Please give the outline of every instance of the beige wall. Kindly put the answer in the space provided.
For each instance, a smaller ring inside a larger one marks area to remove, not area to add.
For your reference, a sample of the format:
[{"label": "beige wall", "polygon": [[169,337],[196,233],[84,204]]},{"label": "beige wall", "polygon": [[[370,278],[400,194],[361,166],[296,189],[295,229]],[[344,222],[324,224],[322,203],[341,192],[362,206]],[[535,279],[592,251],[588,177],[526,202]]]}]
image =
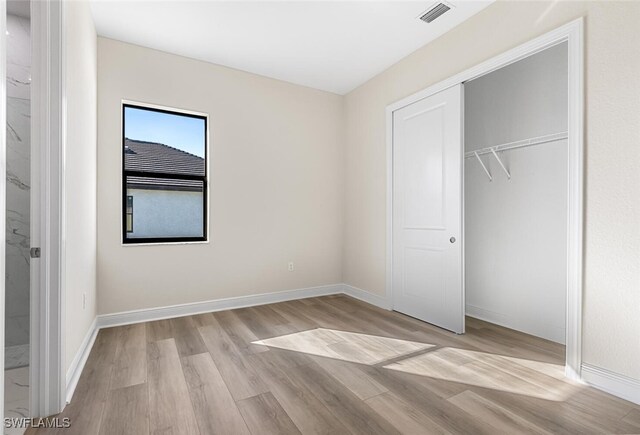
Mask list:
[{"label": "beige wall", "polygon": [[[96,315],[96,132],[96,103],[97,58],[96,33],[88,2],[67,2],[65,7],[66,45],[67,138],[66,145],[65,179],[66,211],[65,287],[66,305],[66,339],[65,359],[67,370],[77,353]],[[86,293],[86,308],[82,304],[83,293]]]},{"label": "beige wall", "polygon": [[[342,279],[342,258],[343,102],[340,96],[178,56],[98,37],[98,263],[99,313],[109,313],[339,283]],[[210,243],[187,245],[121,246],[121,99],[139,101],[209,113],[211,134]],[[287,272],[288,261],[295,262],[295,272]]]},{"label": "beige wall", "polygon": [[420,49],[349,94],[345,97],[346,135],[345,209],[343,277],[346,283],[379,295],[385,292],[386,165],[385,158],[385,106],[579,17],[585,17],[586,54],[586,175],[584,309],[584,362],[640,380],[640,224],[640,83],[637,76],[640,69],[640,3],[590,2],[513,2],[499,1],[433,42]]}]

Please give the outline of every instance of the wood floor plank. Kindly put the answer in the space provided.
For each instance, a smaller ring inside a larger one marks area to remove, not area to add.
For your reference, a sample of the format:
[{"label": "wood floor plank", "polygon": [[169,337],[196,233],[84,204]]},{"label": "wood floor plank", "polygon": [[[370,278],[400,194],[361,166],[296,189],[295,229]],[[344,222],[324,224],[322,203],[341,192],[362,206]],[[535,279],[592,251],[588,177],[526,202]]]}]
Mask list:
[{"label": "wood floor plank", "polygon": [[197,318],[194,316],[184,316],[175,318],[159,320],[146,323],[146,334],[148,342],[153,342],[173,338],[175,341],[180,356],[187,356],[200,353],[203,353],[207,351],[197,330],[198,324],[213,324],[213,319],[201,316]]},{"label": "wood floor plank", "polygon": [[385,310],[369,305],[346,296],[342,296],[338,298],[328,299],[323,298],[318,300],[318,304],[322,304],[323,308],[327,309],[326,305],[330,305],[339,312],[352,311],[353,317],[365,323],[381,330],[388,328],[390,332],[397,332],[401,331],[411,334],[406,337],[411,337],[415,333],[425,328],[425,324],[409,317],[396,312]]},{"label": "wood floor plank", "polygon": [[237,315],[234,311],[220,311],[213,314],[218,323],[224,330],[240,351],[245,355],[249,355],[255,353],[269,351],[268,347],[252,343],[258,340],[257,337]]},{"label": "wood floor plank", "polygon": [[547,400],[557,400],[565,397],[566,390],[571,389],[572,385],[558,384],[556,389],[547,389],[520,377],[507,370],[503,370],[487,364],[479,358],[465,364],[459,364],[452,361],[451,355],[455,355],[461,351],[457,349],[446,348],[432,352],[428,352],[406,360],[385,366],[389,370],[401,371],[422,376],[434,377],[450,381],[487,388],[494,388],[502,391],[535,396]]},{"label": "wood floor plank", "polygon": [[313,392],[289,376],[287,367],[281,364],[281,360],[270,358],[275,352],[267,352],[254,355],[250,357],[250,362],[256,371],[269,387],[270,391],[303,434],[339,434],[348,433],[347,428],[341,423],[334,416],[313,393]]},{"label": "wood floor plank", "polygon": [[182,358],[183,370],[199,428],[202,434],[249,434],[249,431],[237,407],[209,353],[205,353]]},{"label": "wood floor plank", "polygon": [[392,393],[388,392],[370,398],[366,401],[369,406],[388,421],[403,434],[418,434],[422,433],[437,434],[447,434],[451,433],[438,425],[423,412],[405,402]]},{"label": "wood floor plank", "polygon": [[300,366],[308,364],[312,361],[308,355],[304,353],[282,349],[274,348],[270,348],[268,352],[261,352],[260,354],[264,360],[269,361],[272,365],[276,365],[284,370],[285,370],[291,367]]},{"label": "wood floor plank", "polygon": [[154,342],[148,344],[148,377],[149,399],[150,434],[198,434],[199,432],[176,345],[173,338]]},{"label": "wood floor plank", "polygon": [[289,375],[299,383],[306,386],[334,415],[344,425],[353,433],[362,434],[396,434],[400,432],[345,387],[334,379],[317,364],[313,363],[303,367],[297,367],[289,369]]},{"label": "wood floor plank", "polygon": [[145,383],[147,375],[146,352],[146,329],[144,324],[140,323],[115,328],[117,335],[117,343],[114,368],[110,389],[116,389],[133,385]]},{"label": "wood floor plank", "polygon": [[296,310],[289,302],[281,302],[283,303],[274,304],[272,307],[276,312],[286,319],[288,323],[296,327],[300,331],[317,328],[319,325],[304,315],[300,310]]},{"label": "wood floor plank", "polygon": [[172,336],[175,341],[180,357],[208,352],[191,316],[186,316],[173,319],[170,319],[170,323],[172,332]]},{"label": "wood floor plank", "polygon": [[144,324],[146,328],[146,337],[148,342],[153,342],[173,338],[173,331],[170,319],[164,319],[155,321],[147,322]]},{"label": "wood floor plank", "polygon": [[633,415],[634,410],[638,411],[639,422],[640,424],[640,407],[629,402],[611,395],[602,391],[584,387],[582,384],[579,389],[579,393],[571,396],[567,402],[573,406],[581,408],[596,415],[603,413],[609,417],[622,419],[628,415]]},{"label": "wood floor plank", "polygon": [[347,296],[341,296],[345,305],[352,304],[358,307],[352,316],[367,325],[371,325],[378,330],[381,335],[390,336],[395,338],[420,341],[435,345],[453,345],[458,343],[462,343],[462,336],[456,335],[430,324],[418,320],[395,311],[385,310],[365,303]]},{"label": "wood floor plank", "polygon": [[365,371],[379,383],[384,386],[391,392],[404,400],[411,405],[418,407],[426,412],[429,418],[441,427],[450,432],[461,434],[494,434],[496,429],[479,420],[445,400],[420,381],[420,376],[408,375],[400,372],[396,373],[388,369],[376,367],[362,367]]},{"label": "wood floor plank", "polygon": [[401,384],[406,383],[413,384],[420,388],[426,389],[430,394],[434,394],[442,400],[445,400],[469,388],[469,386],[461,383],[448,381],[428,376],[416,376],[409,373],[405,373],[397,370],[392,376]]},{"label": "wood floor plank", "polygon": [[525,333],[510,329],[494,324],[467,316],[465,322],[473,322],[481,329],[491,331],[491,337],[499,336],[501,342],[508,343],[513,347],[518,348],[529,348],[534,351],[537,356],[545,355],[551,355],[559,362],[563,360],[565,356],[565,346],[561,344]]},{"label": "wood floor plank", "polygon": [[346,387],[361,400],[365,400],[388,391],[387,388],[380,384],[361,370],[358,364],[352,363],[346,363],[342,361],[329,358],[317,357],[312,359],[328,373]]},{"label": "wood floor plank", "polygon": [[334,297],[336,298],[321,298],[313,299],[314,302],[312,306],[326,316],[328,315],[334,318],[345,318],[349,319],[348,323],[349,329],[356,332],[369,333],[379,333],[383,331],[380,327],[380,322],[368,322],[360,316],[366,312],[356,305],[350,306],[346,298]]},{"label": "wood floor plank", "polygon": [[[70,419],[71,425],[68,429],[64,429],[65,434],[91,435],[99,433],[100,425],[108,395],[116,349],[117,334],[115,328],[108,328],[99,331],[96,339],[77,386],[72,401],[58,417]],[[51,429],[38,431],[38,433],[59,433],[60,430]]]},{"label": "wood floor plank", "polygon": [[265,393],[238,402],[238,406],[250,430],[253,435],[265,435],[270,434],[277,435],[300,434],[299,430],[283,409],[279,403],[271,393]]},{"label": "wood floor plank", "polygon": [[588,419],[583,418],[584,414],[570,407],[566,407],[562,402],[546,401],[524,395],[510,394],[505,394],[499,391],[485,389],[478,392],[484,397],[513,412],[540,427],[555,434],[578,434],[615,433],[614,429],[604,430],[589,423]]},{"label": "wood floor plank", "polygon": [[290,327],[286,329],[282,329],[277,327],[286,327],[288,324],[287,320],[269,307],[267,306],[260,306],[256,307],[246,308],[233,311],[255,335],[260,339],[276,336],[286,333],[296,332],[297,329]]},{"label": "wood floor plank", "polygon": [[640,407],[636,408],[638,409],[631,409],[622,419],[623,421],[627,423],[636,426],[639,430],[640,428]]},{"label": "wood floor plank", "polygon": [[204,314],[199,314],[191,316],[190,316],[196,328],[204,326],[208,326],[216,323],[213,317],[215,313],[202,313]]},{"label": "wood floor plank", "polygon": [[586,433],[590,431],[593,432],[606,433],[604,432],[627,434],[634,433],[638,433],[638,426],[630,424],[621,419],[616,418],[604,412],[593,412],[592,410],[574,406],[570,403],[566,402],[561,402],[556,404],[557,410],[570,415],[573,420],[577,421],[583,426],[589,428],[582,430]]},{"label": "wood floor plank", "polygon": [[497,347],[501,346],[501,351],[510,353],[517,357],[528,358],[541,358],[547,362],[552,362],[564,357],[554,349],[541,344],[542,340],[531,336],[527,334],[516,334],[516,331],[505,333],[498,331],[493,328],[484,328],[477,331],[475,335],[478,339]]},{"label": "wood floor plank", "polygon": [[250,308],[249,311],[255,313],[259,315],[258,317],[263,323],[266,327],[272,326],[285,325],[289,323],[286,318],[280,315],[274,310],[272,309],[271,305],[259,305]]},{"label": "wood floor plank", "polygon": [[258,377],[253,369],[248,363],[242,353],[219,325],[215,326],[210,326],[198,328],[206,347],[211,355],[235,401],[241,400],[261,394],[269,391],[263,381]]},{"label": "wood floor plank", "polygon": [[149,434],[149,397],[148,386],[144,383],[111,390],[109,393],[104,414],[100,426],[100,435],[142,435]]},{"label": "wood floor plank", "polygon": [[502,433],[521,433],[544,434],[550,434],[552,433],[537,426],[507,409],[471,391],[467,390],[447,400],[463,410],[492,426],[498,431]]},{"label": "wood floor plank", "polygon": [[317,303],[311,302],[311,299],[306,302],[297,300],[289,302],[292,308],[301,312],[308,318],[317,324],[320,327],[354,331],[354,325],[346,319],[348,318],[324,311],[318,307]]}]

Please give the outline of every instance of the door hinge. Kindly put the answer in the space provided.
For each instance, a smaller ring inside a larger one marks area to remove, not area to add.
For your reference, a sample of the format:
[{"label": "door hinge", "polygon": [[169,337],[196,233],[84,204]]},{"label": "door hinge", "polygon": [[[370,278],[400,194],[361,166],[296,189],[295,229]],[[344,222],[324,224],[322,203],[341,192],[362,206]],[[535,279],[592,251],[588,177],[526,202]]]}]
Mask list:
[{"label": "door hinge", "polygon": [[41,248],[39,247],[32,247],[30,250],[30,257],[33,258],[40,258],[41,254]]}]

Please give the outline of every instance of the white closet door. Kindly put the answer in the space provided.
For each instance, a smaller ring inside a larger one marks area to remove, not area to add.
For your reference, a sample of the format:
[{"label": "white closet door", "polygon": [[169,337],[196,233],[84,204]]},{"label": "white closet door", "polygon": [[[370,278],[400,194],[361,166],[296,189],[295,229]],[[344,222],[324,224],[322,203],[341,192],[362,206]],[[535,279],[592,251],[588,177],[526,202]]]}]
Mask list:
[{"label": "white closet door", "polygon": [[464,333],[464,303],[462,269],[462,215],[461,210],[462,186],[462,85],[458,85],[396,111],[393,119],[393,309],[457,333]]}]

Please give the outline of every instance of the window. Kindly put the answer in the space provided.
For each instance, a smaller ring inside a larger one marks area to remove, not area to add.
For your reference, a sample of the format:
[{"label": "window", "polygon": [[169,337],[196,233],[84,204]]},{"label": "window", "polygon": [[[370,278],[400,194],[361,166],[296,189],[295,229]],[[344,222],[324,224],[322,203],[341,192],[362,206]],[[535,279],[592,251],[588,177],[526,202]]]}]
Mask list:
[{"label": "window", "polygon": [[[124,103],[123,108],[123,126],[122,137],[123,171],[122,211],[123,240],[124,244],[201,241],[207,241],[207,116],[191,113]],[[135,223],[134,218],[134,201],[135,205]]]}]

